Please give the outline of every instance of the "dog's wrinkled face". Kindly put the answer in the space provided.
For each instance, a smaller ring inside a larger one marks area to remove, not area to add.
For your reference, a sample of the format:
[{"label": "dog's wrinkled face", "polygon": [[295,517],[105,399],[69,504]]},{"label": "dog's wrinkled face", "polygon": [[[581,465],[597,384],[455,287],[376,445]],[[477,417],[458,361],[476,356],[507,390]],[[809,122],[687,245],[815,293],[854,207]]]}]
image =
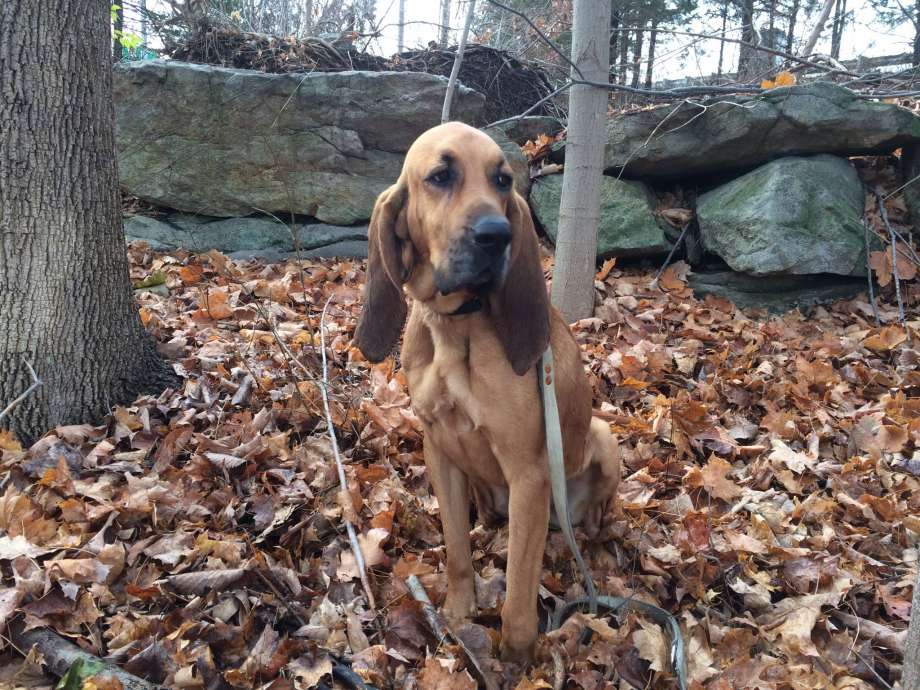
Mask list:
[{"label": "dog's wrinkled face", "polygon": [[478,130],[458,123],[450,123],[428,131],[419,138],[408,151],[403,171],[407,192],[405,219],[415,252],[413,277],[410,288],[418,299],[427,299],[458,293],[482,293],[498,287],[505,278],[513,229],[508,217],[512,196],[512,172],[500,148],[490,137]]},{"label": "dog's wrinkled face", "polygon": [[369,227],[369,255],[363,307],[354,340],[369,361],[380,361],[389,354],[399,337],[408,312],[402,288],[433,311],[443,315],[456,315],[467,300],[475,296],[494,328],[515,373],[520,375],[532,368],[549,340],[549,306],[535,231],[526,201],[513,188],[511,170],[499,146],[488,135],[462,123],[445,123],[422,134],[408,151],[399,180],[378,197]]}]

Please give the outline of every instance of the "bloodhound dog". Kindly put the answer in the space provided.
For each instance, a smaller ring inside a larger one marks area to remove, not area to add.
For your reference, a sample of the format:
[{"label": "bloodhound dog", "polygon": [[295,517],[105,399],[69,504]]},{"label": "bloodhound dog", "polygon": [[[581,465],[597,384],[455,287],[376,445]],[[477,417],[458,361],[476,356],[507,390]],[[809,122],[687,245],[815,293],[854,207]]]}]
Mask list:
[{"label": "bloodhound dog", "polygon": [[505,514],[509,519],[506,596],[502,610],[502,659],[521,662],[532,659],[538,632],[537,598],[551,508],[551,492],[537,364],[548,343],[552,344],[556,370],[556,392],[562,428],[570,511],[573,523],[581,523],[589,534],[597,530],[612,501],[620,476],[619,450],[607,424],[592,416],[592,393],[584,371],[579,348],[563,318],[549,303],[537,238],[526,201],[514,189],[511,170],[498,145],[485,133],[461,123],[448,123],[426,131],[412,144],[397,182],[378,197],[370,222],[368,266],[363,308],[354,339],[359,348],[372,363],[385,359],[397,343],[408,313],[403,287],[413,300],[401,354],[413,408],[423,426],[425,464],[439,503],[446,549],[448,589],[444,610],[448,620],[458,622],[476,614],[469,517],[470,498],[475,500],[481,519]]}]

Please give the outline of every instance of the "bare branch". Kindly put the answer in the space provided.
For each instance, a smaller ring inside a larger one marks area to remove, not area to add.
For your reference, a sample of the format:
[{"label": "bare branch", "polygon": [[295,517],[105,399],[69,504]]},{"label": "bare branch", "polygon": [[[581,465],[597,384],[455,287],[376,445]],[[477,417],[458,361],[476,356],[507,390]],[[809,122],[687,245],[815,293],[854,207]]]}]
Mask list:
[{"label": "bare branch", "polygon": [[[347,481],[330,410],[327,388],[329,384],[325,337],[325,319],[328,308],[334,296],[332,294],[327,300],[322,310],[320,322],[320,329],[322,364],[322,384],[320,388],[327,427],[335,459],[340,485],[340,489],[345,497],[349,496]],[[343,519],[364,590],[367,598],[369,608],[376,613],[376,606],[372,590],[367,575],[366,562],[352,522],[343,506]]]},{"label": "bare branch", "polygon": [[662,275],[670,263],[676,251],[683,242],[691,224],[688,221],[684,226],[678,239],[674,244],[664,262],[649,285],[649,289],[657,289],[659,281]]},{"label": "bare branch", "polygon": [[581,71],[569,57],[541,30],[536,25],[527,15],[496,0],[487,0],[493,5],[498,7],[523,19],[554,52],[561,57],[564,62],[569,65],[580,78],[585,78]]},{"label": "bare branch", "polygon": [[[724,37],[718,34],[715,35],[657,27],[658,33],[666,33],[672,35],[692,37],[707,40],[716,40],[739,45],[780,57],[791,62],[826,72],[859,78],[860,75],[833,67],[821,64],[787,52],[752,43],[739,39]],[[620,27],[615,31],[622,32],[652,31],[647,27]]]},{"label": "bare branch", "polygon": [[423,614],[440,647],[451,640],[455,642],[461,651],[470,670],[476,678],[480,685],[490,690],[496,688],[495,682],[485,674],[476,657],[457,634],[453,632],[440,616],[435,608],[421,582],[416,575],[410,575],[405,582],[412,596],[421,606]]},{"label": "bare branch", "polygon": [[877,328],[881,325],[880,318],[875,298],[871,264],[869,260],[870,254],[869,224],[868,219],[864,217],[863,220],[866,256],[867,270],[868,293],[870,299],[870,303]]},{"label": "bare branch", "polygon": [[801,54],[806,56],[811,54],[820,36],[829,17],[832,8],[836,0],[825,0],[825,3],[819,16],[816,24],[805,44],[802,50]]},{"label": "bare branch", "polygon": [[0,413],[0,422],[19,404],[27,398],[36,390],[44,384],[38,377],[31,364],[23,357],[23,362],[28,369],[32,379],[32,382],[26,390],[7,405]]},{"label": "bare branch", "polygon": [[463,28],[449,78],[447,89],[442,109],[441,120],[442,123],[449,121],[452,102],[460,70],[462,63],[476,4],[476,0],[469,0],[469,4]]},{"label": "bare branch", "polygon": [[524,112],[518,115],[493,122],[486,126],[487,128],[515,121],[521,119],[540,107],[542,105],[571,87],[573,83],[569,81],[538,101]]},{"label": "bare branch", "polygon": [[897,243],[897,237],[890,223],[885,205],[883,196],[879,187],[873,189],[878,205],[880,214],[884,224],[888,231],[891,245],[891,250],[892,270],[899,313],[899,321],[903,327],[905,323],[905,313],[900,284],[900,278],[898,268]]}]

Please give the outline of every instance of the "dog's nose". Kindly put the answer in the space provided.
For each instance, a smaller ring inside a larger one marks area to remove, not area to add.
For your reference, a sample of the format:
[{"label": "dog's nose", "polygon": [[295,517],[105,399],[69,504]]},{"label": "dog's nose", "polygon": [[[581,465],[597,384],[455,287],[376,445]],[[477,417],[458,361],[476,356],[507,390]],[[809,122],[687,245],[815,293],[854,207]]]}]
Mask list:
[{"label": "dog's nose", "polygon": [[472,226],[473,239],[477,246],[486,252],[494,255],[499,254],[507,247],[511,240],[511,231],[509,222],[505,217],[497,215],[490,215],[478,218]]}]

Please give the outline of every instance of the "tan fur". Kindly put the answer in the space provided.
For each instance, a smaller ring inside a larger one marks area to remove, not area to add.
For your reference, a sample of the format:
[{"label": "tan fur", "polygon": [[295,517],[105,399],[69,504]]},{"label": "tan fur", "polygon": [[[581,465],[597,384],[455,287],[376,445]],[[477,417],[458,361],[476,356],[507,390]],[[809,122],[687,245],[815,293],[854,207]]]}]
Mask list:
[{"label": "tan fur", "polygon": [[[356,342],[368,358],[378,362],[395,344],[404,313],[393,298],[403,281],[412,301],[401,354],[414,410],[425,428],[424,455],[431,482],[439,501],[447,555],[448,592],[444,610],[454,622],[475,615],[474,577],[470,549],[469,500],[475,497],[481,518],[509,516],[508,585],[502,613],[502,657],[521,662],[532,658],[537,634],[537,597],[548,525],[551,518],[547,454],[536,364],[548,342],[552,342],[572,520],[594,534],[609,509],[620,478],[619,451],[607,425],[591,416],[591,393],[577,344],[559,313],[549,305],[539,259],[538,243],[526,202],[514,191],[503,191],[492,184],[495,169],[510,172],[499,148],[488,136],[466,125],[450,123],[425,132],[409,150],[399,182],[380,196],[371,224],[369,265],[364,307],[356,334]],[[435,287],[433,275],[476,213],[502,213],[512,224],[512,237],[505,280],[491,291],[481,311],[462,315],[450,315],[473,295],[462,290],[442,296]],[[458,180],[449,192],[433,188],[425,179],[446,153],[454,163]],[[392,200],[400,199],[401,208],[393,208]]]}]

